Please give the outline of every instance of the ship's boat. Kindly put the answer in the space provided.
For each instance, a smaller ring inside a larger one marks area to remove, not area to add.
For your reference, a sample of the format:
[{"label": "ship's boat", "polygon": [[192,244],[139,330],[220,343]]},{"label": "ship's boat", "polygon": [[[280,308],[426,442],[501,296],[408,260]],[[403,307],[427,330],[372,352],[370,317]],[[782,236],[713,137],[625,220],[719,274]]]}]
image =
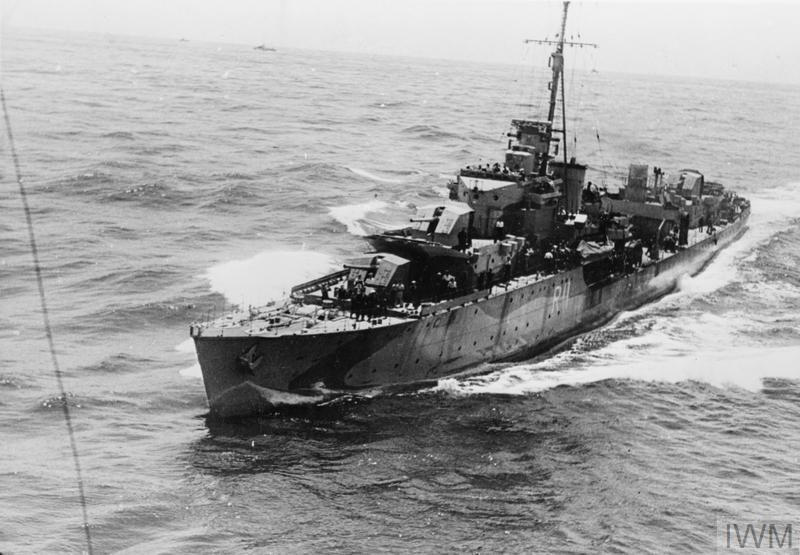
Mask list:
[{"label": "ship's boat", "polygon": [[281,404],[323,398],[326,393],[425,382],[469,371],[484,362],[522,359],[547,350],[574,335],[604,323],[620,311],[638,306],[671,291],[681,275],[698,273],[715,254],[735,240],[746,230],[750,202],[689,168],[669,173],[642,164],[630,164],[626,185],[611,193],[585,180],[587,167],[567,157],[563,113],[561,130],[554,129],[555,108],[560,84],[563,104],[563,47],[572,43],[563,40],[569,3],[565,3],[559,40],[538,42],[553,45],[549,111],[546,120],[514,119],[502,161],[463,168],[449,185],[449,199],[417,210],[408,227],[383,231],[367,238],[374,250],[351,260],[338,271],[295,286],[288,298],[268,306],[237,311],[214,320],[190,325],[212,414],[225,417],[269,410]]}]

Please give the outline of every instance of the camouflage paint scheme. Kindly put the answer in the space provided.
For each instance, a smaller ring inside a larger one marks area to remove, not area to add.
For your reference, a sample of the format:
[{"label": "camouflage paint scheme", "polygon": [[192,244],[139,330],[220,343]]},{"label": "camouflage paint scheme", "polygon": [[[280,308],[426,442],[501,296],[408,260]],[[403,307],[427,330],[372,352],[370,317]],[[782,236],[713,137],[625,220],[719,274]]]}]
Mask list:
[{"label": "camouflage paint scheme", "polygon": [[212,414],[229,416],[267,410],[277,403],[272,394],[307,390],[320,383],[331,389],[357,389],[434,380],[461,372],[480,363],[525,358],[546,350],[571,336],[604,323],[622,310],[636,307],[671,291],[681,275],[697,273],[720,251],[745,232],[749,211],[734,222],[717,230],[716,234],[632,273],[603,283],[587,286],[580,267],[519,286],[510,287],[469,301],[440,303],[442,308],[422,317],[349,331],[268,336],[248,335],[215,337],[211,334],[193,335]]}]

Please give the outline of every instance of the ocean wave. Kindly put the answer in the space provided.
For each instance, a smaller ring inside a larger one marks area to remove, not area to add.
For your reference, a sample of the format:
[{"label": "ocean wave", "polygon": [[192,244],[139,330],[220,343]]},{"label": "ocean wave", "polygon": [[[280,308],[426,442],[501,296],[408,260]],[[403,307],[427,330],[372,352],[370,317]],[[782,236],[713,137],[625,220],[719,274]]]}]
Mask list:
[{"label": "ocean wave", "polygon": [[180,152],[186,152],[191,148],[188,144],[172,143],[164,143],[158,144],[139,145],[132,148],[125,148],[126,151],[137,155],[148,156],[156,156]]},{"label": "ocean wave", "polygon": [[221,184],[216,186],[212,189],[205,192],[201,195],[196,195],[190,202],[198,204],[200,208],[220,210],[224,210],[228,207],[250,206],[256,203],[260,203],[260,199],[263,193],[262,189],[257,183],[253,183],[251,179],[239,180],[234,181],[223,177],[219,177],[214,180]]},{"label": "ocean wave", "polygon": [[40,401],[35,408],[35,412],[46,413],[57,410],[58,412],[52,415],[62,417],[62,406],[66,403],[74,417],[78,414],[71,409],[80,410],[103,409],[103,413],[106,418],[112,416],[110,410],[118,408],[124,413],[132,410],[141,403],[149,403],[149,400],[143,400],[138,403],[129,395],[110,395],[102,397],[80,394],[66,391],[65,395],[53,395]]},{"label": "ocean wave", "polygon": [[[56,395],[40,400],[36,408],[36,412],[49,412],[50,410],[57,409],[60,411],[65,404],[70,408],[79,409],[84,407],[84,399],[76,394],[67,391],[64,395]],[[59,417],[61,414],[59,411]]]},{"label": "ocean wave", "polygon": [[223,295],[228,301],[241,307],[250,305],[259,306],[287,296],[292,286],[317,277],[335,269],[337,265],[335,260],[330,254],[301,250],[276,250],[262,252],[248,259],[223,262],[208,269],[202,277],[208,281],[212,290]]},{"label": "ocean wave", "polygon": [[77,193],[95,192],[98,190],[104,190],[107,186],[115,184],[116,180],[114,175],[96,170],[91,171],[86,171],[76,175],[65,176],[47,184],[48,188],[55,189],[62,193],[70,194]]},{"label": "ocean wave", "polygon": [[255,106],[248,104],[237,104],[228,106],[221,108],[221,111],[226,112],[230,112],[235,113],[244,112],[250,110],[255,110]]},{"label": "ocean wave", "polygon": [[240,172],[233,171],[229,172],[215,173],[210,176],[212,180],[223,181],[235,180],[240,181],[242,180],[247,181],[252,181],[258,178],[258,176],[251,174]]},{"label": "ocean wave", "polygon": [[97,286],[109,286],[124,285],[134,291],[142,290],[150,291],[166,284],[173,283],[175,279],[181,277],[182,273],[179,267],[164,264],[156,267],[128,267],[111,270],[103,274],[89,277],[76,284],[79,288],[91,288]]},{"label": "ocean wave", "polygon": [[27,386],[25,381],[21,377],[5,374],[0,374],[0,388],[15,389],[20,389]]},{"label": "ocean wave", "polygon": [[390,101],[386,100],[388,101],[374,102],[369,104],[368,106],[374,108],[397,108],[404,107],[410,105],[410,103],[406,101]]},{"label": "ocean wave", "polygon": [[327,162],[307,161],[296,163],[279,167],[275,169],[275,175],[289,176],[300,179],[329,179],[344,176],[343,171],[345,168],[336,164]]},{"label": "ocean wave", "polygon": [[362,169],[354,167],[345,166],[346,169],[355,174],[368,179],[379,182],[384,183],[399,184],[404,182],[404,179],[400,178],[391,178],[384,176]]},{"label": "ocean wave", "polygon": [[113,131],[115,132],[110,132],[102,134],[101,137],[103,139],[113,139],[134,140],[135,136],[134,133],[127,131]]},{"label": "ocean wave", "polygon": [[[145,328],[154,324],[173,326],[181,326],[192,321],[199,321],[205,319],[204,312],[211,313],[207,308],[214,302],[204,302],[200,298],[175,300],[173,303],[168,301],[140,303],[119,303],[111,304],[101,310],[95,311],[85,317],[76,319],[71,322],[59,326],[59,330],[67,330],[100,337],[113,333],[122,333]],[[222,309],[223,305],[219,304],[218,309]],[[102,321],[102,325],[97,324]]]},{"label": "ocean wave", "polygon": [[194,199],[186,196],[181,192],[173,187],[163,182],[151,182],[131,185],[122,190],[107,192],[96,200],[109,203],[121,202],[125,203],[135,202],[145,207],[157,209],[172,210],[179,206],[194,206]]},{"label": "ocean wave", "polygon": [[133,169],[141,167],[141,163],[136,161],[130,160],[105,160],[99,163],[100,166],[109,168],[114,170],[121,169],[127,170],[128,169]]},{"label": "ocean wave", "polygon": [[92,365],[81,367],[79,373],[104,373],[117,374],[138,371],[142,368],[151,365],[154,361],[154,359],[126,354],[127,353],[119,353],[110,356],[103,360]]},{"label": "ocean wave", "polygon": [[441,139],[460,138],[460,134],[447,131],[435,125],[427,125],[421,124],[407,127],[401,130],[401,133],[412,135],[419,139],[436,140]]}]

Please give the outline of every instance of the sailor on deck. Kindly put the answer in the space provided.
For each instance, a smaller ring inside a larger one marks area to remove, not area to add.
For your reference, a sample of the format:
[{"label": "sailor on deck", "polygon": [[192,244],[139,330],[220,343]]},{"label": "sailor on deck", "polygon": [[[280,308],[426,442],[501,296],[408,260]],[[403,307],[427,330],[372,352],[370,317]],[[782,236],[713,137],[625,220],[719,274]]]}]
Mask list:
[{"label": "sailor on deck", "polygon": [[466,250],[468,246],[468,235],[466,229],[462,227],[457,236],[458,238],[458,243],[457,250],[462,251],[462,252]]},{"label": "sailor on deck", "polygon": [[502,218],[497,218],[499,219],[495,222],[494,231],[494,242],[501,241],[505,238],[505,229],[504,223]]}]

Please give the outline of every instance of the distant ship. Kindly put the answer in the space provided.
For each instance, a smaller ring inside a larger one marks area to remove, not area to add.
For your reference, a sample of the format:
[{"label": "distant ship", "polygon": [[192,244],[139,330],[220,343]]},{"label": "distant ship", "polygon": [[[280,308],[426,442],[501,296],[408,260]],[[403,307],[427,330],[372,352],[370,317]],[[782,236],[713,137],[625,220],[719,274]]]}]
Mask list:
[{"label": "distant ship", "polygon": [[278,51],[273,47],[269,47],[264,44],[261,44],[256,46],[255,45],[254,49],[257,50],[273,52]]},{"label": "distant ship", "polygon": [[626,186],[613,193],[584,181],[587,167],[567,157],[564,111],[559,130],[554,125],[559,86],[564,102],[563,54],[565,31],[569,2],[565,2],[558,40],[536,41],[556,47],[550,57],[549,110],[544,120],[514,119],[503,161],[463,168],[449,185],[449,200],[419,208],[409,227],[377,233],[367,238],[375,250],[351,260],[340,270],[294,287],[289,298],[268,306],[236,311],[220,318],[190,325],[212,415],[227,417],[269,410],[295,396],[428,382],[474,370],[480,363],[522,359],[548,350],[574,335],[605,323],[622,310],[634,308],[673,290],[680,275],[697,273],[720,251],[744,233],[750,212],[749,201],[689,168],[669,173],[644,165],[630,165]]}]

